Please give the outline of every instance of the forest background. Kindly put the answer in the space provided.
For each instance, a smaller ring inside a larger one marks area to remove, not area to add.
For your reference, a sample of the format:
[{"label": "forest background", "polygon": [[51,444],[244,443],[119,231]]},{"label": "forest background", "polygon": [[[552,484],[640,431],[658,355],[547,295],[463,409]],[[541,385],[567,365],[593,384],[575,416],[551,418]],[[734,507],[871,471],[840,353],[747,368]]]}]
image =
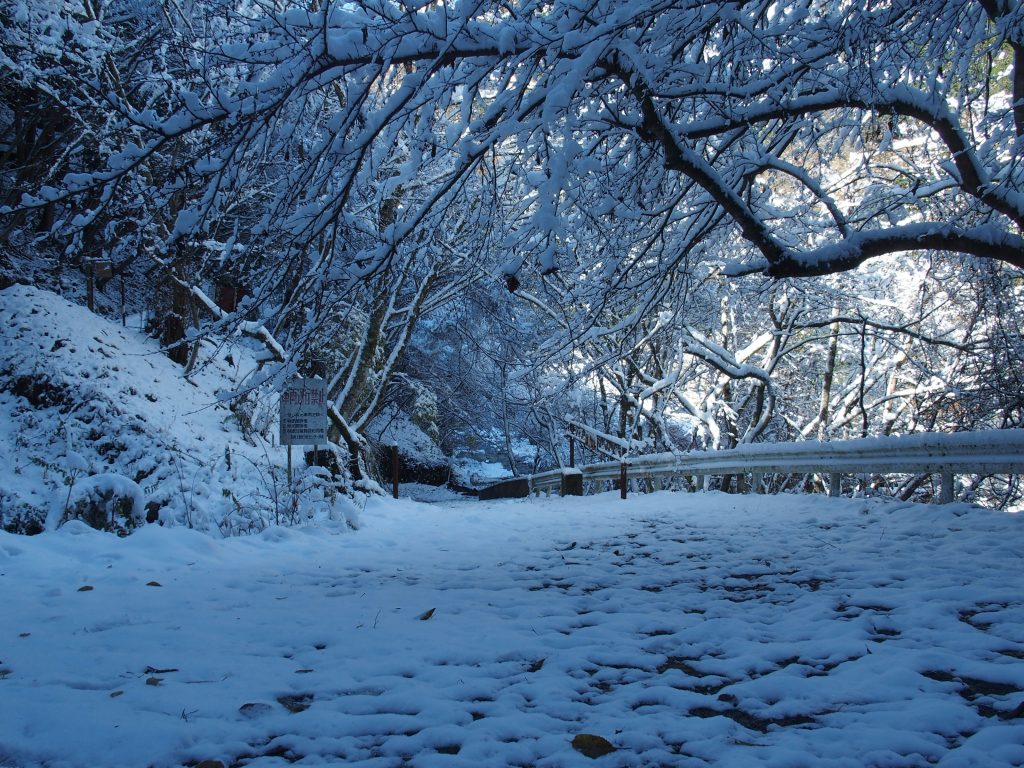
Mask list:
[{"label": "forest background", "polygon": [[[0,288],[22,282],[61,294],[113,319],[140,317],[187,380],[230,338],[246,338],[259,363],[224,397],[251,442],[274,440],[273,395],[293,375],[327,379],[335,477],[347,488],[381,475],[375,447],[385,423],[412,423],[449,455],[476,451],[519,472],[565,464],[568,425],[577,424],[632,453],[728,448],[745,443],[1020,427],[1024,421],[1024,257],[1021,137],[1024,132],[1024,16],[1012,0],[616,2],[380,2],[0,0]],[[964,496],[1003,506],[1019,501],[1021,488],[1003,478],[981,478],[963,489]],[[886,490],[905,499],[930,492],[923,477],[900,477]]]}]

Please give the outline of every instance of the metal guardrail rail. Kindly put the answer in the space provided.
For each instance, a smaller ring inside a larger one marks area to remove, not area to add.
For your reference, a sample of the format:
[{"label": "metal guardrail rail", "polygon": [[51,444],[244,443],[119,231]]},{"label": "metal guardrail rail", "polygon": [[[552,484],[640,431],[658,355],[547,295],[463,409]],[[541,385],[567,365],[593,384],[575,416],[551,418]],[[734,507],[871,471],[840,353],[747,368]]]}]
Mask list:
[{"label": "metal guardrail rail", "polygon": [[767,443],[746,445],[727,450],[679,454],[663,453],[638,456],[592,464],[576,469],[557,469],[528,476],[530,492],[566,492],[566,477],[581,474],[584,481],[617,480],[624,495],[623,479],[641,478],[660,479],[682,477],[694,478],[697,487],[704,487],[704,478],[717,475],[751,475],[749,490],[756,493],[763,492],[763,475],[770,473],[799,474],[816,473],[829,478],[829,495],[839,495],[842,474],[937,474],[941,476],[940,503],[953,502],[955,474],[1024,474],[1024,428],[946,434],[930,433],[829,442]]}]

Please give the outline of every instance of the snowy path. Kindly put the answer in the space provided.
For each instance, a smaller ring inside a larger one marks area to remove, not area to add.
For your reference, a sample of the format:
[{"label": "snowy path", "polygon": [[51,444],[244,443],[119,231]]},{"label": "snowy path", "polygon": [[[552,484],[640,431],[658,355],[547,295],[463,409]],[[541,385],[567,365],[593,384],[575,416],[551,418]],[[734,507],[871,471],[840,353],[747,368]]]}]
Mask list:
[{"label": "snowy path", "polygon": [[[615,497],[441,505],[374,500],[359,532],[276,529],[249,539],[217,540],[189,531],[148,528],[123,541],[75,525],[31,540],[0,533],[0,766],[172,766],[219,760],[225,765],[494,766],[1007,766],[1024,765],[1024,518],[956,505],[944,508],[803,497],[744,497],[663,493],[622,502]],[[592,762],[570,744],[581,732],[605,737],[617,750]]]}]

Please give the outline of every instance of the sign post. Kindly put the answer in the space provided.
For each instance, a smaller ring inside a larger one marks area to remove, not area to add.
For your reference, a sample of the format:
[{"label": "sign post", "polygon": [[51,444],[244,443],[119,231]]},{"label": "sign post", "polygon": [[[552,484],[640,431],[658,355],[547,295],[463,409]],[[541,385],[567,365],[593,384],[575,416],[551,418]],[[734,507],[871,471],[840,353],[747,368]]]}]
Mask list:
[{"label": "sign post", "polygon": [[280,397],[280,444],[288,446],[288,480],[290,485],[292,478],[291,445],[315,445],[326,442],[327,424],[327,402],[326,381],[319,379],[308,379],[296,378],[287,383]]},{"label": "sign post", "polygon": [[113,275],[111,261],[104,259],[91,259],[86,262],[87,280],[87,308],[91,311],[95,311],[95,289],[97,281],[102,280],[109,280]]}]

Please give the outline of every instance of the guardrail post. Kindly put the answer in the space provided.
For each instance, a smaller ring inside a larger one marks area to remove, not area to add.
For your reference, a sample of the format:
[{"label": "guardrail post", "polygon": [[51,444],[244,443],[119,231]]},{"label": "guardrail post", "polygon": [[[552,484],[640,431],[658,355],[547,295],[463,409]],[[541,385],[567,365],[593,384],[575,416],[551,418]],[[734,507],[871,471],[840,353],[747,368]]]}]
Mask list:
[{"label": "guardrail post", "polygon": [[693,483],[694,491],[701,491],[705,490],[705,477],[702,475],[695,475],[693,478]]},{"label": "guardrail post", "polygon": [[579,471],[563,471],[561,478],[560,496],[583,496],[583,474]]},{"label": "guardrail post", "polygon": [[627,462],[620,462],[620,480],[619,484],[620,488],[620,498],[624,500],[627,498],[627,491],[628,481],[627,466]]},{"label": "guardrail post", "polygon": [[829,491],[828,495],[831,497],[838,497],[841,492],[841,474],[837,472],[832,472],[829,476]]},{"label": "guardrail post", "polygon": [[941,473],[941,482],[939,503],[944,504],[952,503],[954,500],[954,474],[950,471],[945,471]]},{"label": "guardrail post", "polygon": [[764,492],[762,487],[763,481],[763,473],[756,472],[751,475],[751,492],[757,494],[761,494]]}]

